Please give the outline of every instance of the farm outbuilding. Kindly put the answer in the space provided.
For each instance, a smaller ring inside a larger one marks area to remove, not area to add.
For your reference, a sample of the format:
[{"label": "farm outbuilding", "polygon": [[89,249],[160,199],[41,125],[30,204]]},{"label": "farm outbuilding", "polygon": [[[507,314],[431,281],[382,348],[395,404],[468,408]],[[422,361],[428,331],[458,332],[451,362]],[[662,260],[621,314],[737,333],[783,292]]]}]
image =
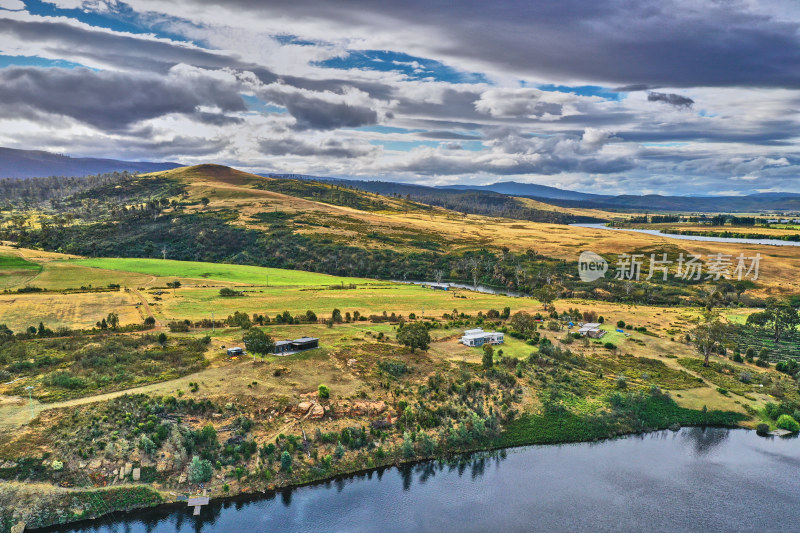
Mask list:
[{"label": "farm outbuilding", "polygon": [[273,353],[277,355],[285,355],[311,349],[318,348],[319,346],[319,338],[307,337],[302,337],[294,340],[288,340],[276,341]]}]

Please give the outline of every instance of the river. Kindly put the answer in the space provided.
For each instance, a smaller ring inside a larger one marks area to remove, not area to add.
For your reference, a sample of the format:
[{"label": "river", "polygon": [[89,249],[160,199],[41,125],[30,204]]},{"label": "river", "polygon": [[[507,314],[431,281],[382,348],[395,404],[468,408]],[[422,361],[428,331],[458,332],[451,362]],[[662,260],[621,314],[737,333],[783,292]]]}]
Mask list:
[{"label": "river", "polygon": [[583,224],[577,223],[569,225],[571,226],[595,229],[602,229],[612,231],[624,231],[641,233],[673,239],[714,242],[733,243],[751,244],[775,246],[800,246],[800,242],[792,241],[785,241],[777,239],[757,239],[716,237],[693,235],[683,235],[663,233],[659,230],[640,229],[630,228],[619,228],[606,226],[604,223],[589,223]]},{"label": "river", "polygon": [[400,468],[391,468],[263,496],[212,503],[195,519],[184,504],[98,519],[88,524],[50,529],[59,532],[134,533],[187,532],[359,532],[454,531],[633,532],[796,531],[800,491],[800,443],[796,438],[759,437],[751,430],[711,428],[685,428],[676,432],[663,431],[594,443],[521,447],[495,453],[466,456],[457,466],[431,462]]}]

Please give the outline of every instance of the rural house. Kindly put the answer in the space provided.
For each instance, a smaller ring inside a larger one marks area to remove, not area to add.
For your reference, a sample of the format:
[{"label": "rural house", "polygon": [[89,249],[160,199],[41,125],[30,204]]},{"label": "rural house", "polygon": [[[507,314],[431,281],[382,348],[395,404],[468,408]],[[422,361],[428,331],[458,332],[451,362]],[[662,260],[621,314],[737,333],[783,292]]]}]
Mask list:
[{"label": "rural house", "polygon": [[466,346],[475,347],[487,344],[495,345],[504,343],[504,334],[499,332],[486,332],[479,328],[476,329],[466,330],[461,338],[460,342]]},{"label": "rural house", "polygon": [[580,326],[578,333],[582,336],[586,336],[597,339],[601,338],[605,335],[605,331],[600,329],[600,323],[585,323]]}]

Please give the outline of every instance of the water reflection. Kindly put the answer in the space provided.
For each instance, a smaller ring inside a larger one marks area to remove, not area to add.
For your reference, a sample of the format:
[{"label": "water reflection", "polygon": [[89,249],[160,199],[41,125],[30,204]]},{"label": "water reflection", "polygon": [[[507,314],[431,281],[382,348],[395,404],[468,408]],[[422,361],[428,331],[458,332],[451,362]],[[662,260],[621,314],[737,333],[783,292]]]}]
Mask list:
[{"label": "water reflection", "polygon": [[722,444],[728,437],[730,433],[730,429],[710,427],[692,427],[684,430],[679,433],[680,436],[691,443],[696,454],[701,455],[706,455]]}]

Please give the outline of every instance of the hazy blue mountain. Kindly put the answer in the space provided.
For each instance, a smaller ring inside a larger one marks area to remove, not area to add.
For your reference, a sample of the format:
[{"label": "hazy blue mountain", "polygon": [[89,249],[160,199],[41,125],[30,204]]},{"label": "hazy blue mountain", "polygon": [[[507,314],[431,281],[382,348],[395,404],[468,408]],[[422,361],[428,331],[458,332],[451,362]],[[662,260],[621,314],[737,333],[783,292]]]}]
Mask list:
[{"label": "hazy blue mountain", "polygon": [[509,181],[480,186],[476,185],[455,185],[441,186],[440,188],[467,190],[479,190],[490,191],[515,196],[522,196],[553,199],[568,200],[601,199],[610,197],[611,196],[559,189],[559,188],[535,184],[523,183]]},{"label": "hazy blue mountain", "polygon": [[175,168],[182,165],[168,162],[140,162],[93,158],[77,158],[43,151],[21,150],[0,147],[0,178],[22,178],[56,176],[65,176],[74,177],[98,174],[116,171],[143,172],[151,172]]}]

